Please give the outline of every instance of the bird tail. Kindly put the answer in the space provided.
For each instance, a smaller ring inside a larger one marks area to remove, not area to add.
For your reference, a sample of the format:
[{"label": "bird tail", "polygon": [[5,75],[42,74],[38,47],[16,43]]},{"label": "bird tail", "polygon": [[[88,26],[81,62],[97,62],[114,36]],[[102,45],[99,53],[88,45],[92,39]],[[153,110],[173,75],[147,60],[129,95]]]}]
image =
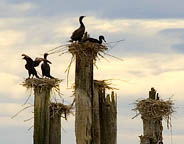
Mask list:
[{"label": "bird tail", "polygon": [[48,77],[52,79],[54,79],[54,77],[50,75]]}]

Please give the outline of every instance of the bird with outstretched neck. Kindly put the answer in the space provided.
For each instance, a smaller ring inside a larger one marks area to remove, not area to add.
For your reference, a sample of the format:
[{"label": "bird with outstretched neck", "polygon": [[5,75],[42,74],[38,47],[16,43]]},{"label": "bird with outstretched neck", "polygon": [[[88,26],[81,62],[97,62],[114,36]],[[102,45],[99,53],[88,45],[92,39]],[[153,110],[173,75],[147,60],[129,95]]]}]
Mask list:
[{"label": "bird with outstretched neck", "polygon": [[44,76],[50,78],[55,78],[51,76],[50,73],[50,65],[48,63],[52,64],[51,63],[51,62],[47,60],[47,56],[50,54],[46,53],[44,55],[44,59],[42,65],[41,66],[42,74],[43,78]]},{"label": "bird with outstretched neck", "polygon": [[103,41],[106,42],[104,37],[105,36],[101,35],[99,36],[99,40],[94,38],[88,38],[83,41],[84,42],[88,41],[94,43],[102,44]]},{"label": "bird with outstretched neck", "polygon": [[35,68],[36,67],[40,64],[41,61],[43,61],[43,58],[39,58],[37,57],[33,62],[32,58],[31,58],[27,55],[26,54],[22,54],[24,60],[26,60],[26,64],[25,67],[28,71],[29,77],[27,78],[30,78],[32,74],[32,77],[37,76],[35,77],[39,78],[39,75],[38,77],[37,72]]},{"label": "bird with outstretched neck", "polygon": [[79,41],[80,42],[84,34],[85,30],[85,26],[82,21],[85,16],[80,16],[79,19],[80,27],[73,32],[71,38],[70,42],[77,41]]}]

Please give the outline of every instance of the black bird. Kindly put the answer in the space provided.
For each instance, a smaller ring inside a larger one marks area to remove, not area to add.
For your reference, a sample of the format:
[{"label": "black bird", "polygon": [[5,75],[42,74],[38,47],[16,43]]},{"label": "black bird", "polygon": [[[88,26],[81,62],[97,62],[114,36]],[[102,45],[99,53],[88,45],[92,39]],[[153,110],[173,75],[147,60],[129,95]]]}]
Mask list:
[{"label": "black bird", "polygon": [[71,38],[71,42],[75,41],[79,41],[80,42],[82,38],[85,31],[85,27],[82,21],[82,19],[86,16],[80,16],[79,20],[80,26],[80,27],[73,32]]},{"label": "black bird", "polygon": [[102,39],[105,43],[106,42],[104,36],[100,35],[99,38],[99,40],[94,38],[88,38],[83,41],[84,42],[88,41],[94,43],[102,44]]},{"label": "black bird", "polygon": [[47,56],[50,54],[46,53],[44,55],[44,59],[42,65],[41,66],[42,74],[43,78],[45,76],[49,78],[55,78],[51,76],[50,73],[50,67],[48,63],[52,64],[51,63],[51,62],[47,60]]},{"label": "black bird", "polygon": [[31,74],[33,78],[35,75],[38,79],[39,77],[39,75],[38,77],[37,72],[35,68],[36,67],[40,64],[41,61],[43,61],[43,58],[35,58],[34,62],[30,57],[25,54],[22,54],[24,60],[26,60],[26,64],[25,67],[28,71],[29,77],[27,78],[30,78]]}]

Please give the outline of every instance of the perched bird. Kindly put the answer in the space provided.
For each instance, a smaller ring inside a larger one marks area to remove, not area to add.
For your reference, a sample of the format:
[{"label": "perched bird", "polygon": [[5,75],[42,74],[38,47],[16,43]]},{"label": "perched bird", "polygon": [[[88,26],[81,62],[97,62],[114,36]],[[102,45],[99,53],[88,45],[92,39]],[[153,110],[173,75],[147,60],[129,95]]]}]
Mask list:
[{"label": "perched bird", "polygon": [[52,64],[51,63],[51,62],[47,60],[47,56],[50,54],[46,53],[44,55],[44,59],[42,65],[41,66],[42,74],[43,78],[45,76],[49,78],[55,78],[51,76],[50,73],[50,67],[48,63]]},{"label": "perched bird", "polygon": [[82,21],[82,19],[86,16],[80,16],[79,20],[80,26],[80,27],[73,32],[71,38],[71,42],[75,41],[79,41],[80,42],[82,38],[85,31],[85,27]]},{"label": "perched bird", "polygon": [[35,58],[34,62],[30,57],[25,54],[22,54],[24,60],[26,60],[26,64],[25,67],[28,71],[29,77],[27,78],[30,78],[31,74],[33,78],[35,75],[38,79],[39,77],[39,75],[38,77],[37,72],[35,68],[36,67],[40,64],[41,61],[43,61],[43,58]]},{"label": "perched bird", "polygon": [[94,43],[102,44],[102,39],[105,43],[106,42],[104,36],[100,35],[99,38],[99,40],[94,38],[88,38],[83,41],[84,42],[88,41]]}]

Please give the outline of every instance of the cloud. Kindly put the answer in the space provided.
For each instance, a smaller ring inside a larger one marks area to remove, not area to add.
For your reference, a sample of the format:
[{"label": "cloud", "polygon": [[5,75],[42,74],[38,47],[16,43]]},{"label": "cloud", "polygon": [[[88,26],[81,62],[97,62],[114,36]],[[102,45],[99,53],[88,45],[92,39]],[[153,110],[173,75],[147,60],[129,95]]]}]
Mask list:
[{"label": "cloud", "polygon": [[18,16],[22,15],[23,16],[27,14],[32,10],[36,8],[36,5],[32,4],[34,3],[26,2],[18,3],[14,3],[4,0],[2,1],[1,2],[0,6],[1,12],[0,17],[11,17]]}]

